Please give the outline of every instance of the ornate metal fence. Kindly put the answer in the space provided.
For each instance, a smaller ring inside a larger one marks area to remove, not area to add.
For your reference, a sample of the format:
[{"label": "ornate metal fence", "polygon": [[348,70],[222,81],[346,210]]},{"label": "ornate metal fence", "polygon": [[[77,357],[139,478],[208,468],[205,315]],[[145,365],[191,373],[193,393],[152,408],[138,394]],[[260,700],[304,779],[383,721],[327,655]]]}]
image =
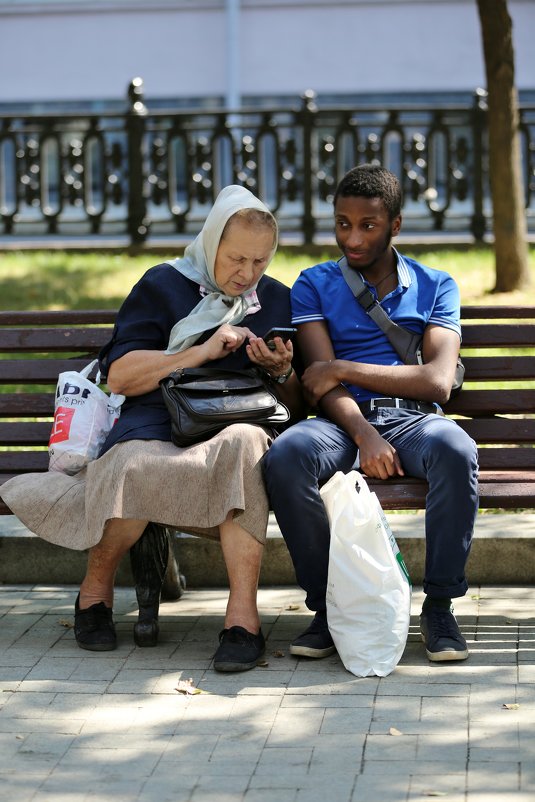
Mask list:
[{"label": "ornate metal fence", "polygon": [[[201,110],[193,112],[147,111],[142,94],[142,80],[136,79],[129,87],[126,114],[0,115],[0,231],[6,236],[110,234],[127,235],[133,244],[161,235],[196,233],[219,189],[229,183],[243,183],[262,198],[276,214],[283,232],[306,244],[332,231],[332,195],[337,181],[348,168],[365,161],[379,161],[400,176],[404,191],[404,233],[448,232],[482,238],[491,225],[487,160],[485,92],[478,90],[471,104],[446,106],[405,105],[385,110],[373,106],[317,108],[313,93],[307,93],[297,108],[256,108],[234,112]],[[528,228],[535,231],[535,107],[523,105],[520,110],[522,149]]]}]

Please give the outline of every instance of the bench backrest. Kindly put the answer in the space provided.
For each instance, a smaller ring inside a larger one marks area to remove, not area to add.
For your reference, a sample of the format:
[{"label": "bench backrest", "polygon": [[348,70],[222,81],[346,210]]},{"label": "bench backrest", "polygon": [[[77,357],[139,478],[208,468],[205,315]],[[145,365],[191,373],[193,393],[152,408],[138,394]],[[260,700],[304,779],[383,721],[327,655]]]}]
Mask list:
[{"label": "bench backrest", "polygon": [[[462,353],[466,369],[465,385],[460,395],[445,407],[446,414],[457,417],[459,423],[480,445],[481,480],[485,485],[485,506],[515,507],[532,506],[535,495],[535,307],[462,307],[463,342]],[[23,472],[46,470],[48,466],[47,448],[54,406],[54,393],[58,374],[65,370],[80,370],[93,358],[110,336],[115,315],[112,310],[98,311],[0,312],[0,480],[0,484],[10,476]],[[385,487],[380,494],[383,506],[393,508],[424,507],[426,486],[414,481],[405,483],[404,489]],[[513,472],[515,481],[510,483],[509,499],[500,478]],[[0,501],[0,513],[10,512]]]},{"label": "bench backrest", "polygon": [[502,467],[535,470],[535,307],[501,307],[462,307],[462,355],[466,370],[466,379],[461,394],[445,406],[445,414],[462,417],[457,421],[476,441],[480,447],[480,469],[485,470],[498,470]]}]

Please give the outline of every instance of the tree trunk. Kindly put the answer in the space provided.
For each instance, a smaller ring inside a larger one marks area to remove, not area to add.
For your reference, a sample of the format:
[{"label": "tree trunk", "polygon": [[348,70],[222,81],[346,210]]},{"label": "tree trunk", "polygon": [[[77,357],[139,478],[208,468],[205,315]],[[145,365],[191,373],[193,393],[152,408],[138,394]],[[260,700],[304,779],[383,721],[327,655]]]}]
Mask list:
[{"label": "tree trunk", "polygon": [[496,276],[494,292],[506,292],[525,287],[530,281],[526,229],[525,207],[521,166],[519,130],[518,100],[514,79],[514,53],[512,35],[512,21],[508,13],[506,0],[477,0],[482,33],[488,97],[489,167],[494,227]]}]

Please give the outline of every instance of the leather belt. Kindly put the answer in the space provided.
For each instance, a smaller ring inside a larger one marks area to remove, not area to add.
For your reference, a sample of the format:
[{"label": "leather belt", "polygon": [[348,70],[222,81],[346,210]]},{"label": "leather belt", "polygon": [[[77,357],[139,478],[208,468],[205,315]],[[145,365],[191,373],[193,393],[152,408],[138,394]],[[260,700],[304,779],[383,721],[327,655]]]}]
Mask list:
[{"label": "leather belt", "polygon": [[375,398],[368,401],[359,402],[359,407],[363,415],[368,415],[376,409],[381,407],[413,410],[428,414],[433,413],[443,415],[441,408],[431,403],[399,398],[394,398],[388,397],[386,398]]}]

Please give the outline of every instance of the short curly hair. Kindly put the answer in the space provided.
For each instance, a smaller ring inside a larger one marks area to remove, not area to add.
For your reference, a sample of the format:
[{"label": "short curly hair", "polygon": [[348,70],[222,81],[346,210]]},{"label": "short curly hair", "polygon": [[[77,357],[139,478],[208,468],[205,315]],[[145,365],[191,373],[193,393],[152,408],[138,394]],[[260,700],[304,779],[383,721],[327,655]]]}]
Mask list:
[{"label": "short curly hair", "polygon": [[340,181],[335,192],[333,202],[335,206],[339,197],[356,197],[379,198],[383,203],[391,221],[400,214],[402,203],[402,192],[400,183],[396,175],[380,165],[370,164],[361,164],[348,171]]}]

